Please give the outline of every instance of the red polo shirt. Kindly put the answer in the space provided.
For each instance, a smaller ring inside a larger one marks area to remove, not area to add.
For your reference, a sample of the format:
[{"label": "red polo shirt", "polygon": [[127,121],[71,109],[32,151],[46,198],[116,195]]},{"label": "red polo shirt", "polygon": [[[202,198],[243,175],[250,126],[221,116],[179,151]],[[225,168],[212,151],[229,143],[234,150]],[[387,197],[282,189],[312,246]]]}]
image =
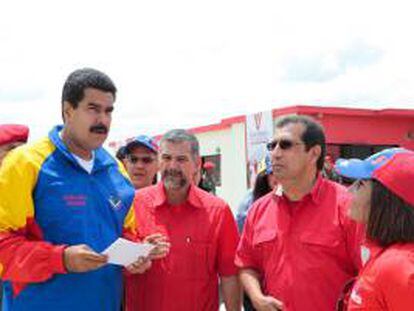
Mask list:
[{"label": "red polo shirt", "polygon": [[372,257],[360,273],[350,296],[348,310],[374,310],[401,311],[405,310],[409,311],[414,309],[414,243],[400,244],[393,245],[386,249],[371,255]]},{"label": "red polo shirt", "polygon": [[232,214],[227,204],[222,200],[194,186],[190,187],[187,200],[183,205],[172,206],[167,203],[163,183],[157,185],[136,192],[135,206],[139,235],[143,237],[155,233],[163,233],[169,238],[171,245],[170,253],[167,257],[159,260],[154,260],[151,268],[144,275],[128,276],[126,284],[126,306],[128,311],[140,310],[153,311],[184,311],[189,310],[218,311],[218,276],[231,276],[237,274],[238,270],[234,263],[234,258],[238,240],[238,231]]},{"label": "red polo shirt", "polygon": [[360,256],[360,246],[363,230],[346,216],[346,208],[349,198],[345,188],[335,183],[324,179],[319,176],[311,192],[298,202],[290,202],[284,195],[273,192],[263,197],[254,204],[247,218],[241,240],[236,255],[236,265],[242,268],[250,268],[256,270],[261,276],[262,289],[265,295],[270,295],[282,301],[287,311],[332,311],[341,292],[342,287],[347,280],[356,275],[361,265]]}]

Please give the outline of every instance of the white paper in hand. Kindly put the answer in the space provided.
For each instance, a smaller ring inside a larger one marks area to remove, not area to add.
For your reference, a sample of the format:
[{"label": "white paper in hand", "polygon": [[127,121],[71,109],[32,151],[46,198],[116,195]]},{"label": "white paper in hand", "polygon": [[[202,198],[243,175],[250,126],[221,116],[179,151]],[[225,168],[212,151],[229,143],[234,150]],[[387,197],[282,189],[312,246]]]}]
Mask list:
[{"label": "white paper in hand", "polygon": [[128,240],[122,238],[118,238],[115,242],[110,245],[107,249],[102,252],[102,254],[108,255],[108,263],[116,264],[118,265],[127,266],[138,260],[139,257],[147,257],[151,251],[155,247],[153,244],[145,243],[135,243]]}]

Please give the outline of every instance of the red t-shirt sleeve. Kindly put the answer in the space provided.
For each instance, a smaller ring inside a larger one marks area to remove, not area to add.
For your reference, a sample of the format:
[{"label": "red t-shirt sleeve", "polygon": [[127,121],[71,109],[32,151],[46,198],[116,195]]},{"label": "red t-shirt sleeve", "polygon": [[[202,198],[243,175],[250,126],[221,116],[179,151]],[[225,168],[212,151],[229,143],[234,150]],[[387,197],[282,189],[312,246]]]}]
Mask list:
[{"label": "red t-shirt sleeve", "polygon": [[234,263],[234,259],[237,246],[239,240],[239,236],[237,227],[233,216],[228,206],[225,206],[222,212],[221,219],[219,224],[218,237],[218,249],[217,260],[218,272],[220,276],[229,276],[234,275],[238,273],[238,269]]},{"label": "red t-shirt sleeve", "polygon": [[248,214],[244,226],[239,244],[236,252],[235,263],[239,268],[251,268],[259,271],[259,265],[257,262],[255,254],[253,249],[254,217],[255,212],[254,211],[254,205],[251,210]]}]

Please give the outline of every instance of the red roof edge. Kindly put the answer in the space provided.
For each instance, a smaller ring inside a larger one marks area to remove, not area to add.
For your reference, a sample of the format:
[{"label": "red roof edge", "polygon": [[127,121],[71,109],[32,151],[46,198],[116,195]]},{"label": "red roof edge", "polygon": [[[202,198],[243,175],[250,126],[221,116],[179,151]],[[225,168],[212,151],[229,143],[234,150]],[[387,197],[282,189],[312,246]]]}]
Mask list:
[{"label": "red roof edge", "polygon": [[[376,116],[380,115],[385,116],[414,117],[414,109],[372,109],[356,108],[334,107],[309,106],[305,105],[296,105],[293,106],[272,109],[272,114],[273,118],[278,116],[290,114],[296,114],[319,115],[324,114],[348,116]],[[218,131],[229,128],[234,124],[241,123],[245,123],[246,119],[246,115],[242,115],[238,116],[222,119],[220,123],[219,123],[196,127],[188,129],[192,134],[197,134],[214,131]],[[160,139],[162,135],[157,135],[156,138]]]},{"label": "red roof edge", "polygon": [[389,116],[414,117],[414,109],[375,109],[357,108],[335,107],[306,106],[302,105],[297,105],[295,106],[288,107],[277,109],[273,109],[273,117],[280,115],[291,114],[295,113],[300,114],[327,114],[336,115],[359,116],[367,116],[380,115]]}]

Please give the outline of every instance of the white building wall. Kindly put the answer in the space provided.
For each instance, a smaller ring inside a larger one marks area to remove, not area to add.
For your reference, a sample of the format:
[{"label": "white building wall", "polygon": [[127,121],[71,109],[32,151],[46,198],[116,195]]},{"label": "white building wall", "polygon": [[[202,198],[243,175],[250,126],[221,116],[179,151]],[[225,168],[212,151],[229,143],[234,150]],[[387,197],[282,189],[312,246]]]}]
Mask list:
[{"label": "white building wall", "polygon": [[233,211],[237,210],[240,201],[247,191],[246,169],[245,127],[244,123],[234,123],[228,128],[217,131],[213,131],[196,134],[200,144],[200,152],[202,156],[221,154],[221,186],[216,188],[216,193],[228,203]]}]

